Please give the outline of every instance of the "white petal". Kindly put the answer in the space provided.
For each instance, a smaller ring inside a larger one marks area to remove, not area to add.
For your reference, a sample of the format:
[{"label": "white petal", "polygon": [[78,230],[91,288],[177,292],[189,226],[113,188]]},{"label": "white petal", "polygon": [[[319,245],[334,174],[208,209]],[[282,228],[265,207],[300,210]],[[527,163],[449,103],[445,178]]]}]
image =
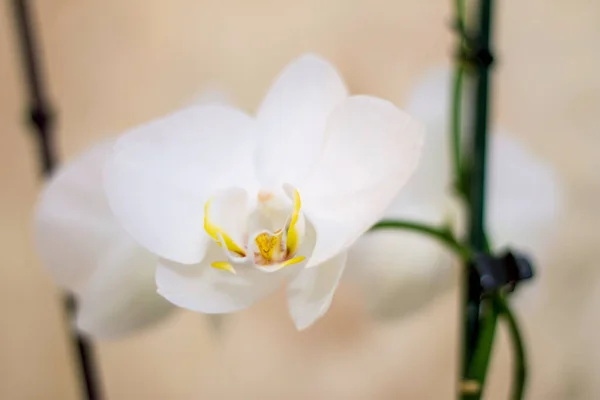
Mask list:
[{"label": "white petal", "polygon": [[178,306],[195,311],[206,313],[227,313],[245,309],[274,291],[280,286],[287,275],[283,271],[276,273],[265,273],[257,270],[250,263],[234,265],[236,274],[214,268],[209,265],[216,261],[226,261],[225,253],[215,242],[211,242],[205,259],[200,264],[186,265],[161,260],[157,271],[156,280],[159,294]]},{"label": "white petal", "polygon": [[244,238],[247,233],[247,223],[249,211],[248,208],[248,194],[245,189],[237,188],[229,188],[218,191],[212,198],[209,215],[211,222],[220,228],[239,246],[245,246]]},{"label": "white petal", "polygon": [[203,227],[203,208],[205,203],[214,192],[225,187],[237,186],[247,188],[254,187],[256,183],[251,163],[255,133],[253,120],[241,112],[224,106],[194,106],[132,130],[124,135],[117,143],[114,154],[108,162],[104,174],[105,187],[111,208],[125,228],[136,240],[153,253],[165,258],[186,264],[197,263],[203,258],[208,238]]},{"label": "white petal", "polygon": [[148,326],[162,319],[173,310],[174,306],[156,293],[156,286],[154,278],[156,267],[157,257],[135,244],[132,239],[127,239],[105,256],[97,270],[79,298],[77,314],[77,325],[79,329],[97,338],[104,339],[115,339]]},{"label": "white petal", "polygon": [[76,293],[78,302],[77,320],[79,328],[93,336],[104,339],[122,336],[158,320],[166,315],[172,306],[156,294],[156,286],[153,279],[156,258],[138,246],[120,226],[110,211],[102,186],[102,171],[104,163],[111,153],[114,141],[110,140],[98,145],[59,169],[52,177],[43,192],[36,211],[36,244],[41,257],[56,281],[63,287]]},{"label": "white petal", "polygon": [[211,86],[196,95],[192,100],[191,104],[202,105],[213,105],[217,104],[222,105],[229,105],[234,104],[230,94],[217,86]]},{"label": "white petal", "polygon": [[299,187],[305,213],[314,224],[317,232],[317,244],[308,266],[313,266],[328,259],[350,245],[379,219],[415,170],[421,151],[423,136],[422,127],[419,123],[387,101],[367,96],[353,96],[348,99],[333,112],[329,119],[326,139],[322,153],[305,185]]},{"label": "white petal", "polygon": [[[488,227],[492,234],[493,244],[499,247],[511,244],[531,250],[539,257],[549,245],[559,219],[563,200],[562,191],[557,177],[552,169],[522,149],[516,141],[501,133],[494,131],[491,136],[489,173],[487,189],[488,207]],[[449,131],[452,79],[452,71],[448,68],[438,68],[430,71],[409,96],[407,111],[424,122],[427,128],[428,135],[419,169],[400,195],[405,195],[407,205],[416,199],[431,204],[434,197],[440,198],[440,189],[447,192],[450,182],[450,161],[448,155],[450,151]],[[466,86],[463,90],[463,131],[469,132],[472,119],[469,115],[470,91]]]},{"label": "white petal", "polygon": [[[401,230],[390,229],[368,232],[356,241],[351,247],[348,253],[348,264],[344,279],[361,289],[369,311],[379,318],[399,318],[417,310],[451,287],[452,255],[435,240],[418,233]],[[404,215],[410,214],[411,219],[438,224],[441,223],[441,210],[416,207],[403,210]]]},{"label": "white petal", "polygon": [[68,290],[80,294],[90,278],[98,268],[99,261],[108,250],[118,245],[122,240],[128,240],[128,236],[113,217],[102,188],[102,167],[112,151],[113,140],[98,145],[62,167],[54,174],[46,185],[36,209],[35,220],[35,236],[37,249],[42,260],[58,284]]},{"label": "white petal", "polygon": [[451,105],[451,100],[452,70],[448,67],[438,67],[430,70],[421,78],[409,95],[406,105],[406,110],[412,115],[425,123],[440,121],[447,121]]},{"label": "white petal", "polygon": [[278,187],[285,182],[298,183],[306,173],[315,159],[322,143],[328,117],[335,107],[345,99],[348,94],[344,83],[335,68],[325,60],[309,53],[290,63],[279,76],[271,88],[259,109],[257,117],[261,127],[261,137],[257,157],[257,166],[263,186]]},{"label": "white petal", "polygon": [[487,218],[493,245],[499,247],[510,245],[530,251],[538,258],[542,256],[551,244],[552,238],[557,231],[563,205],[563,192],[558,178],[550,166],[538,160],[509,136],[498,133],[491,136],[489,180],[488,185],[489,212]]},{"label": "white petal", "polygon": [[428,137],[425,141],[419,166],[414,175],[402,191],[400,197],[404,198],[407,204],[425,203],[433,207],[441,207],[445,198],[450,192],[452,181],[452,174],[450,154],[450,136],[448,115],[450,102],[450,88],[451,82],[449,69],[437,69],[430,73],[425,78],[409,97],[409,101],[406,108],[407,112],[425,124]]},{"label": "white petal", "polygon": [[[430,124],[439,126],[448,132],[449,129],[450,115],[452,103],[453,90],[454,72],[449,66],[433,68],[426,73],[409,95],[406,107],[407,112],[425,123],[429,129]],[[461,118],[463,132],[471,132],[473,127],[472,108],[472,96],[474,92],[473,81],[465,77],[463,81],[461,110],[463,114]],[[465,140],[469,135],[464,135]]]},{"label": "white petal", "polygon": [[344,252],[313,268],[303,268],[290,282],[287,289],[289,310],[297,329],[302,330],[310,326],[327,312],[331,304],[334,293],[338,285],[344,270],[346,263],[347,254]]}]

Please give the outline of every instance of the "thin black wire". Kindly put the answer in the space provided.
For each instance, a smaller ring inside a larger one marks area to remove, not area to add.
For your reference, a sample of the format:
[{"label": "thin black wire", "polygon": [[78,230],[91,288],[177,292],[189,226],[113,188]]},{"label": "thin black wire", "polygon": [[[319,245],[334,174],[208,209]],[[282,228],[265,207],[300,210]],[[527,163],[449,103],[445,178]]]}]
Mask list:
[{"label": "thin black wire", "polygon": [[[54,114],[47,99],[42,80],[40,61],[36,53],[37,47],[28,2],[24,0],[13,0],[13,7],[19,45],[22,55],[22,61],[26,76],[26,82],[29,98],[29,104],[28,115],[38,147],[42,173],[46,178],[50,175],[56,165],[57,159],[53,143],[53,130]],[[85,395],[84,399],[93,400],[101,399],[91,342],[76,332],[72,330],[72,340],[76,350],[78,365],[82,380],[81,385]],[[72,295],[65,295],[64,306],[68,319],[73,317],[76,306],[76,302]]]}]

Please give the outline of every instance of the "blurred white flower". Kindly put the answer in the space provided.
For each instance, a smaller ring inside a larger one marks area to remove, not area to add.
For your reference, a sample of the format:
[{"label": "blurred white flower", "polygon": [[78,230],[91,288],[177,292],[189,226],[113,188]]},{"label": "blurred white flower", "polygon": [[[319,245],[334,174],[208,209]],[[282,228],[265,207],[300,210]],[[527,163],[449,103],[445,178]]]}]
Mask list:
[{"label": "blurred white flower", "polygon": [[[102,176],[104,164],[111,153],[116,140],[110,139],[101,143],[59,168],[47,183],[38,203],[35,220],[36,246],[43,262],[60,286],[76,295],[78,301],[76,324],[79,330],[99,339],[114,339],[140,330],[169,315],[174,306],[156,293],[155,273],[158,258],[135,242],[120,225],[110,210],[103,187]],[[224,104],[229,100],[227,95],[216,87],[202,92],[194,99],[193,104]],[[216,328],[218,321],[211,317],[211,321]]]},{"label": "blurred white flower", "polygon": [[75,294],[78,306],[76,320],[77,329],[101,339],[111,339],[123,336],[154,323],[167,315],[175,307],[157,294],[154,279],[157,257],[141,247],[122,229],[110,210],[102,185],[102,172],[105,161],[111,153],[114,141],[110,140],[96,146],[60,168],[50,179],[43,191],[37,207],[35,219],[36,246],[43,262],[60,286]]},{"label": "blurred white flower", "polygon": [[203,90],[193,98],[189,105],[207,105],[211,104],[216,105],[229,105],[234,104],[231,94],[223,90],[218,86],[214,85],[210,85]]},{"label": "blurred white flower", "polygon": [[317,56],[306,55],[291,63],[276,80],[254,118],[228,105],[191,107],[130,131],[118,140],[113,155],[107,163],[104,176],[105,187],[112,210],[129,233],[146,248],[160,257],[156,280],[159,293],[176,305],[203,313],[228,313],[246,308],[272,292],[287,279],[289,310],[298,329],[306,328],[327,311],[346,263],[346,249],[379,219],[416,167],[422,140],[421,126],[389,102],[369,96],[349,96],[344,83],[332,65]]},{"label": "blurred white flower", "polygon": [[[513,138],[493,129],[489,147],[489,164],[487,186],[487,224],[493,246],[498,249],[508,245],[524,250],[533,256],[534,260],[542,262],[557,226],[562,204],[562,194],[559,182],[552,168],[529,153]],[[394,230],[378,230],[364,235],[351,249],[348,256],[348,280],[362,288],[369,308],[376,315],[383,318],[396,318],[415,311],[452,286],[456,281],[451,279],[454,256],[435,241],[417,233]],[[428,134],[419,168],[386,212],[386,217],[422,221],[439,225],[462,214],[457,202],[451,200],[451,178],[449,120],[451,88],[451,77],[449,69],[438,69],[431,72],[409,97],[407,111],[426,124]]]}]

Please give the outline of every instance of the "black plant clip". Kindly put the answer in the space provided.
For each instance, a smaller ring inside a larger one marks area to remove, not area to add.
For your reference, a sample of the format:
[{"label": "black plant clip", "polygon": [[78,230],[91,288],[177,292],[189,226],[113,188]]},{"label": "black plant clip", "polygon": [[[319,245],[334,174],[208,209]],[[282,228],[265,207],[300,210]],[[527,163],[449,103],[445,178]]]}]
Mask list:
[{"label": "black plant clip", "polygon": [[500,290],[510,292],[514,291],[521,282],[533,278],[534,272],[532,263],[527,256],[519,252],[512,250],[507,250],[499,255],[491,255],[483,253],[476,254],[471,261],[472,265],[472,275],[471,279],[476,280],[480,283],[476,286],[480,288],[480,293],[473,293],[470,295],[483,295],[492,293]]}]

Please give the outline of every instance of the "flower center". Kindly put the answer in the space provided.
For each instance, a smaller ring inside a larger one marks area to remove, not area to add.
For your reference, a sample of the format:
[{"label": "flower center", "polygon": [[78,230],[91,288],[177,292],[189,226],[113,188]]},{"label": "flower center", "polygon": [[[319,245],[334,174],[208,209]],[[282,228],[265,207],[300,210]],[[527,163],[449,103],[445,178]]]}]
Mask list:
[{"label": "flower center", "polygon": [[[236,274],[233,264],[241,264],[250,263],[255,267],[267,272],[273,272],[290,265],[302,262],[306,257],[296,255],[304,235],[304,219],[300,212],[301,206],[301,200],[298,191],[294,189],[286,190],[293,201],[291,213],[287,218],[284,227],[272,232],[264,229],[249,235],[246,229],[242,235],[244,243],[239,243],[229,234],[211,219],[211,211],[212,197],[204,206],[204,229],[225,251],[228,261],[218,261],[210,264],[214,268],[223,270]],[[273,215],[268,204],[276,197],[272,192],[260,191],[257,196],[258,203],[257,212],[260,217],[269,219],[269,215]],[[253,225],[247,221],[246,225]],[[221,210],[222,213],[228,210]]]},{"label": "flower center", "polygon": [[284,258],[284,254],[287,250],[284,241],[282,240],[283,236],[283,231],[279,230],[273,235],[267,232],[263,232],[257,235],[254,240],[258,251],[254,253],[254,260],[257,265],[261,265],[268,264],[270,261]]}]

